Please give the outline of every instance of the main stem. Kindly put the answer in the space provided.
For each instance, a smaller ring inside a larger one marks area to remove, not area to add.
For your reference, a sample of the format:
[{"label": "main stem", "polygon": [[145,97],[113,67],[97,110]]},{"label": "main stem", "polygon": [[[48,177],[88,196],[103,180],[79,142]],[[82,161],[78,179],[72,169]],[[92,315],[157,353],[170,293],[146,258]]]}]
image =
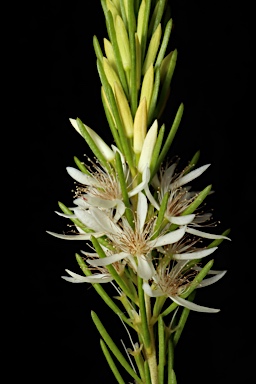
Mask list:
[{"label": "main stem", "polygon": [[154,334],[154,330],[153,326],[150,321],[151,319],[151,306],[150,297],[145,294],[144,293],[146,309],[148,325],[149,329],[150,339],[150,348],[146,348],[146,354],[150,372],[151,379],[151,383],[154,384],[158,384],[158,371],[156,353],[155,339]]}]

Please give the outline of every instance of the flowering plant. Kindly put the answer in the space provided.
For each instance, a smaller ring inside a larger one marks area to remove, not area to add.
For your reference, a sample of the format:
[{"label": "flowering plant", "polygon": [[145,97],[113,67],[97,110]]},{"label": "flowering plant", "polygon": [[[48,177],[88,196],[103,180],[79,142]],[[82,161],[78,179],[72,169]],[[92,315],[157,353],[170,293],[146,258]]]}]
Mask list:
[{"label": "flowering plant", "polygon": [[[92,129],[79,119],[70,119],[70,123],[85,140],[95,157],[84,162],[75,157],[76,167],[67,167],[67,171],[76,183],[76,193],[72,208],[59,203],[61,211],[56,213],[74,222],[73,233],[61,234],[48,231],[51,235],[68,240],[85,240],[88,248],[75,256],[83,275],[66,269],[67,275],[61,278],[72,283],[90,283],[107,305],[118,315],[130,337],[132,348],[125,348],[126,357],[119,349],[95,312],[92,312],[92,318],[101,336],[101,348],[118,383],[123,384],[124,380],[112,356],[113,355],[136,383],[154,384],[177,383],[174,367],[174,352],[187,320],[190,310],[201,312],[216,313],[219,309],[202,306],[194,302],[196,290],[211,285],[223,277],[226,271],[212,270],[214,260],[202,261],[216,251],[223,240],[228,239],[229,230],[219,235],[204,230],[204,227],[213,225],[211,214],[202,210],[202,203],[211,192],[211,185],[206,186],[202,191],[193,190],[191,183],[208,169],[210,164],[197,166],[200,154],[198,150],[184,169],[178,171],[179,159],[169,160],[168,154],[182,118],[184,106],[180,105],[170,129],[167,133],[164,124],[159,128],[158,123],[169,97],[171,80],[176,66],[177,49],[167,53],[172,27],[168,1],[130,0],[101,0],[105,17],[108,37],[103,39],[103,50],[95,35],[93,43],[97,59],[97,67],[102,85],[101,93],[104,110],[114,142],[109,145]],[[103,287],[108,282],[116,288],[117,296],[112,299]],[[133,341],[129,330],[137,335],[137,340]]]}]

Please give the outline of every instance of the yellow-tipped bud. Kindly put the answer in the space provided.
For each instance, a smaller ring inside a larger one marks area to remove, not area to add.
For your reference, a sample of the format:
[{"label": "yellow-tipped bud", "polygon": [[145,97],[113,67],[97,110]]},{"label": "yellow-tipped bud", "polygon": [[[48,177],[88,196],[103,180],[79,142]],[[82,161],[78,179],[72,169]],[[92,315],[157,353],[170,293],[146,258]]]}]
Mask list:
[{"label": "yellow-tipped bud", "polygon": [[166,56],[164,58],[162,61],[160,68],[160,79],[161,83],[163,82],[167,72],[172,55],[173,51],[171,52]]},{"label": "yellow-tipped bud", "polygon": [[140,154],[143,146],[144,141],[146,136],[147,128],[147,104],[145,96],[140,103],[135,115],[134,122],[134,134],[133,145],[134,153],[136,154]]},{"label": "yellow-tipped bud", "polygon": [[139,10],[138,14],[137,25],[137,31],[139,42],[141,43],[142,38],[143,28],[145,16],[146,3],[145,0],[142,0]]},{"label": "yellow-tipped bud", "polygon": [[127,99],[123,90],[121,86],[117,83],[115,83],[114,86],[114,92],[116,100],[116,102],[123,125],[125,129],[126,136],[129,138],[133,137],[134,129],[133,124],[133,120],[129,105]]},{"label": "yellow-tipped bud", "polygon": [[118,10],[114,4],[111,0],[106,0],[107,9],[112,13],[113,19],[114,21],[116,17],[119,13]]},{"label": "yellow-tipped bud", "polygon": [[141,90],[140,101],[145,97],[147,101],[147,109],[149,110],[152,94],[154,82],[154,73],[153,64],[151,64],[148,69],[145,75],[142,83]]},{"label": "yellow-tipped bud", "polygon": [[155,64],[154,63],[160,44],[161,36],[162,32],[161,28],[161,24],[159,22],[159,24],[151,38],[146,56],[144,62],[142,70],[142,74],[144,75],[148,69],[151,64]]},{"label": "yellow-tipped bud", "polygon": [[103,68],[108,81],[114,93],[114,84],[115,82],[119,84],[121,87],[121,84],[119,78],[117,74],[111,65],[108,59],[104,57],[103,58]]},{"label": "yellow-tipped bud", "polygon": [[117,73],[116,61],[114,52],[113,47],[111,43],[108,39],[104,38],[103,40],[105,53],[107,58],[108,59],[110,64],[116,72]]},{"label": "yellow-tipped bud", "polygon": [[117,41],[124,69],[125,71],[130,70],[131,66],[131,56],[130,51],[129,40],[126,28],[124,23],[122,19],[118,14],[115,19],[115,25]]},{"label": "yellow-tipped bud", "polygon": [[115,121],[114,116],[111,109],[107,98],[103,87],[102,85],[101,89],[102,97],[103,101],[111,115],[112,118],[115,125],[116,128],[116,124]]},{"label": "yellow-tipped bud", "polygon": [[139,40],[138,35],[139,34],[135,33],[135,37],[136,53],[136,86],[138,91],[139,91],[141,82],[141,45]]}]

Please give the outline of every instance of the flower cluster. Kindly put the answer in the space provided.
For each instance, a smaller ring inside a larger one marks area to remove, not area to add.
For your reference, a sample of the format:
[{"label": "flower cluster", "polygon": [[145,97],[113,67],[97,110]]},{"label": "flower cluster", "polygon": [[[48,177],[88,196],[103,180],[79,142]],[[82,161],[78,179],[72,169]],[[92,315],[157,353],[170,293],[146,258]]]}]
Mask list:
[{"label": "flower cluster", "polygon": [[[74,222],[73,233],[60,234],[48,231],[53,236],[68,240],[81,240],[90,241],[91,253],[84,249],[76,258],[84,276],[66,269],[68,276],[62,276],[64,280],[74,283],[91,283],[111,309],[126,323],[138,333],[139,343],[134,343],[134,351],[126,352],[134,355],[140,376],[124,362],[119,351],[115,355],[137,383],[163,384],[163,361],[157,361],[153,327],[158,322],[160,339],[165,338],[164,345],[176,344],[184,324],[187,314],[180,317],[179,326],[164,333],[163,318],[176,308],[213,313],[220,310],[193,303],[195,290],[213,284],[223,277],[226,271],[212,270],[213,258],[203,266],[202,260],[214,253],[222,241],[228,238],[229,231],[219,234],[212,233],[204,228],[213,228],[211,213],[202,211],[202,203],[211,192],[211,185],[206,186],[202,191],[193,190],[191,184],[207,170],[210,164],[198,166],[199,150],[182,171],[178,171],[178,159],[170,163],[167,156],[181,121],[184,107],[181,102],[168,135],[165,131],[165,125],[158,126],[169,95],[171,82],[177,59],[177,50],[166,53],[172,28],[168,2],[160,0],[156,1],[141,0],[137,1],[101,0],[109,36],[103,40],[104,51],[95,35],[93,41],[97,62],[97,67],[102,85],[101,92],[103,106],[114,143],[109,145],[98,134],[79,119],[70,119],[71,124],[85,140],[95,157],[86,164],[75,157],[76,167],[67,167],[67,171],[77,185],[72,208],[59,203],[61,210],[58,214]],[[110,283],[114,285],[128,318],[103,289],[102,283]],[[174,372],[171,364],[168,369],[168,382],[174,383]],[[105,335],[99,320],[94,314],[93,319],[98,329]],[[110,364],[119,383],[123,383],[117,370]],[[103,353],[110,359],[106,346],[102,345]],[[118,348],[112,344],[108,347],[114,351]],[[102,336],[107,344],[110,338]],[[163,347],[163,354],[170,353]]]}]

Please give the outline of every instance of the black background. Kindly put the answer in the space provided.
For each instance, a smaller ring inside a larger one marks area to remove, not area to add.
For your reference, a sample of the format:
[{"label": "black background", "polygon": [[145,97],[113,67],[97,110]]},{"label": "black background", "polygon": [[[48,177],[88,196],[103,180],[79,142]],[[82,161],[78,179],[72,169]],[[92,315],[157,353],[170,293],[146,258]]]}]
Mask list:
[{"label": "black background", "polygon": [[[72,127],[68,119],[79,117],[82,121],[101,134],[108,143],[112,143],[100,98],[100,87],[92,41],[95,34],[102,44],[103,37],[107,37],[103,12],[99,1],[88,2],[79,0],[68,3],[54,0],[21,6],[16,36],[18,60],[16,90],[18,118],[23,128],[21,137],[22,157],[22,190],[26,192],[27,214],[23,214],[21,231],[24,232],[21,255],[23,270],[21,282],[16,292],[18,311],[16,328],[20,337],[17,360],[22,363],[19,375],[29,382],[36,382],[34,374],[36,369],[38,377],[57,382],[70,379],[93,383],[91,384],[116,382],[104,359],[99,344],[99,336],[90,316],[90,311],[95,310],[121,349],[120,338],[129,346],[129,339],[118,319],[90,287],[84,284],[71,285],[61,279],[66,268],[80,273],[74,255],[84,246],[79,242],[71,242],[57,239],[46,234],[46,230],[62,233],[67,229],[67,221],[54,213],[60,201],[72,207],[73,182],[66,172],[66,166],[74,166],[73,155],[83,160],[83,154],[90,154],[85,142]],[[178,60],[172,84],[171,96],[161,121],[169,128],[180,103],[184,102],[185,110],[179,130],[172,146],[170,155],[180,155],[186,163],[199,148],[201,152],[199,165],[212,163],[202,179],[202,186],[212,183],[216,194],[209,198],[216,220],[220,220],[219,232],[230,227],[232,242],[224,242],[215,254],[215,268],[229,270],[223,280],[197,294],[197,303],[222,308],[219,314],[205,314],[191,313],[176,353],[176,371],[179,384],[200,383],[251,383],[253,371],[250,341],[255,334],[253,316],[250,309],[253,292],[254,264],[253,245],[249,222],[253,201],[253,107],[251,95],[252,28],[250,17],[251,11],[243,1],[185,1],[171,0],[171,5],[174,27],[171,37],[169,50],[178,49]]]}]

